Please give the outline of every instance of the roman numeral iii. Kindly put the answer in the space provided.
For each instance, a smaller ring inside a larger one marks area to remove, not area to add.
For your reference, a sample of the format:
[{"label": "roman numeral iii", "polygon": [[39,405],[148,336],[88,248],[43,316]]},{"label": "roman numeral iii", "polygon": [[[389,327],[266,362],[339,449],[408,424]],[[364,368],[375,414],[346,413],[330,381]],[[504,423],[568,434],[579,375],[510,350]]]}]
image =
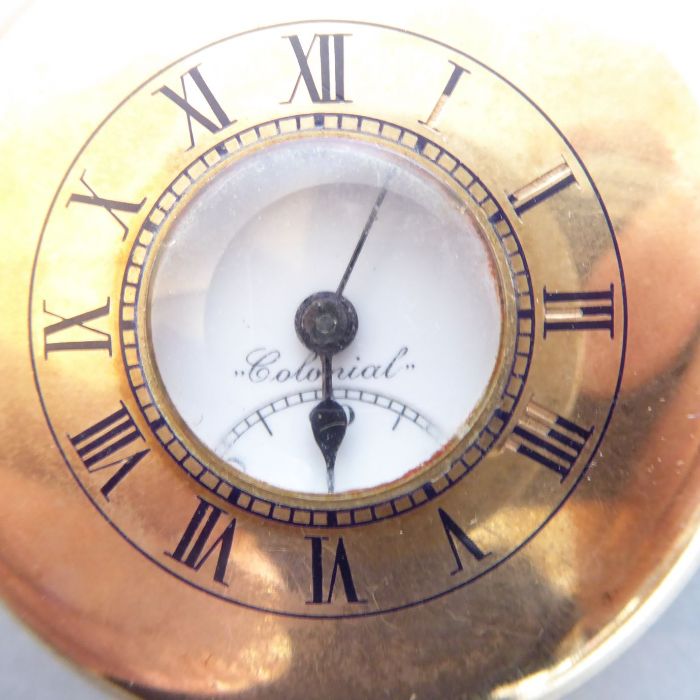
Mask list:
[{"label": "roman numeral iii", "polygon": [[[345,38],[351,35],[343,34],[315,34],[308,48],[304,51],[299,37],[295,35],[282,37],[288,40],[299,67],[299,73],[289,98],[283,104],[290,104],[295,98],[302,82],[305,86],[312,103],[347,102],[345,95]],[[314,77],[312,66],[312,55],[317,46],[319,63],[316,77]]]},{"label": "roman numeral iii", "polygon": [[609,290],[593,291],[549,292],[545,286],[543,291],[544,313],[544,338],[548,333],[560,331],[586,331],[599,330],[608,331],[612,339],[614,335],[614,287],[611,283]]}]

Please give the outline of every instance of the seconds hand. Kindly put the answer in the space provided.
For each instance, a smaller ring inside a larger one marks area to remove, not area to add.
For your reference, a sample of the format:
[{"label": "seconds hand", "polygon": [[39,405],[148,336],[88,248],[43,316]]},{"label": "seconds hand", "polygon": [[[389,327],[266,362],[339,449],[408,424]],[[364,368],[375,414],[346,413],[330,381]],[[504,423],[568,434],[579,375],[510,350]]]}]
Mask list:
[{"label": "seconds hand", "polygon": [[315,441],[323,454],[327,469],[327,484],[329,493],[334,492],[334,470],[337,453],[346,431],[348,423],[347,416],[342,406],[333,399],[332,380],[332,357],[351,343],[357,331],[358,321],[354,306],[342,294],[386,196],[389,182],[393,174],[392,170],[379,193],[336,291],[315,293],[305,299],[298,308],[295,317],[295,328],[298,336],[307,348],[319,355],[322,367],[322,401],[312,409],[309,416]]}]

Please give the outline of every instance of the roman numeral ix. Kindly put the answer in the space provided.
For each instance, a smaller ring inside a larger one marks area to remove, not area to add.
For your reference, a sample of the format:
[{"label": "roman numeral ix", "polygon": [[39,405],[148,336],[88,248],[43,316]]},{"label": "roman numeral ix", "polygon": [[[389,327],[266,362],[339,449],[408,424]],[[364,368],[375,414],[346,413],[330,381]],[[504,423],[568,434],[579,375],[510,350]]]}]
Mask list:
[{"label": "roman numeral ix", "polygon": [[[126,455],[121,451],[125,448],[144,439],[124,404],[121,401],[121,408],[74,436],[68,436],[83,464],[91,474],[118,467],[99,490],[108,501],[111,493],[145,456],[150,450],[145,449]],[[109,461],[113,457],[117,458]]]},{"label": "roman numeral ix", "polygon": [[[73,316],[64,316],[49,310],[45,300],[43,304],[43,311],[47,314],[60,320],[49,325],[44,328],[44,355],[47,360],[50,352],[62,351],[91,350],[106,350],[111,357],[112,353],[111,334],[87,324],[100,318],[108,316],[110,309],[110,299],[108,298],[105,305]],[[53,336],[58,336],[54,340]]]},{"label": "roman numeral ix", "polygon": [[[289,104],[294,100],[302,80],[312,102],[317,103],[348,102],[345,97],[345,37],[351,35],[343,34],[315,34],[307,50],[303,49],[298,35],[287,36],[283,37],[289,41],[300,70],[290,96],[283,104]],[[318,45],[320,68],[320,75],[315,80],[310,61],[313,50]],[[331,74],[331,64],[334,69]]]}]

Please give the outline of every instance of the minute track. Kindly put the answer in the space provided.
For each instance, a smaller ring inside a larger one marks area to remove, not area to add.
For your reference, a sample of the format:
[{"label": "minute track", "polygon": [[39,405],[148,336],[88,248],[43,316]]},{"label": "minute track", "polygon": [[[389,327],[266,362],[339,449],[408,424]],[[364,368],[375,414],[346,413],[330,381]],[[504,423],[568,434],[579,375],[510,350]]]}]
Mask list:
[{"label": "minute track", "polygon": [[160,232],[179,203],[200,180],[210,177],[210,170],[225,166],[226,162],[254,144],[271,143],[292,133],[305,137],[334,134],[363,139],[378,139],[401,150],[405,149],[445,173],[482,212],[486,220],[500,212],[490,227],[503,248],[512,279],[520,315],[516,329],[516,352],[511,355],[509,378],[503,386],[500,403],[439,482],[419,486],[392,499],[356,509],[360,515],[324,507],[280,509],[278,501],[256,495],[223,475],[220,469],[213,469],[198,455],[189,450],[176,429],[160,411],[141,370],[139,334],[129,336],[122,344],[133,392],[150,423],[165,424],[155,434],[186,472],[209,490],[259,516],[299,526],[341,527],[380,521],[416,508],[457,483],[480,462],[499,438],[505,427],[497,411],[510,413],[519,400],[527,378],[533,345],[534,313],[534,296],[526,260],[516,233],[497,201],[477,175],[438,144],[405,126],[367,116],[329,112],[314,112],[268,121],[229,136],[200,155],[167,186],[162,197],[156,200],[135,241],[132,256],[137,261],[127,266],[122,289],[122,319],[128,321],[138,315],[137,308],[142,302],[141,280],[152,251],[158,243]]}]

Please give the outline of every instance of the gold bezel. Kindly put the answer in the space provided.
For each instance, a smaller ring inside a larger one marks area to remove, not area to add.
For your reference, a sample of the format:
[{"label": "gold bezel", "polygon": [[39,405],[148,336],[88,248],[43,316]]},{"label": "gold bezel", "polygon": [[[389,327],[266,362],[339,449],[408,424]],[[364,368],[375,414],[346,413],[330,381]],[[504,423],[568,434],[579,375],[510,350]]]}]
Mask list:
[{"label": "gold bezel", "polygon": [[[216,151],[223,145],[228,155],[215,163],[179,196],[177,203],[170,208],[155,231],[149,226],[149,231],[154,237],[141,268],[137,298],[136,322],[140,365],[152,399],[148,405],[156,407],[165,419],[167,427],[179,439],[194,461],[183,466],[200,481],[203,473],[199,468],[211,471],[228,484],[266,502],[323,511],[350,510],[396,499],[435,481],[449,472],[453,463],[462,456],[493,417],[511,375],[517,331],[515,283],[503,245],[483,208],[476,205],[466,189],[443,167],[410,145],[411,139],[419,136],[405,126],[389,125],[379,119],[363,116],[358,129],[343,126],[349,115],[313,113],[288,117],[280,121],[297,126],[298,131],[278,126],[278,134],[241,145],[241,136],[237,134],[227,137],[225,144],[216,144],[208,152]],[[155,360],[150,321],[152,287],[151,281],[158,264],[158,249],[166,244],[178,217],[224,169],[235,167],[239,161],[265,149],[300,139],[338,139],[372,145],[411,163],[446,188],[459,203],[463,213],[482,237],[491,260],[501,307],[501,332],[497,358],[486,390],[457,433],[425,463],[406,465],[405,475],[394,481],[365,489],[329,494],[305,494],[275,487],[236,470],[202,442],[182,418],[169,397]],[[390,126],[399,137],[396,141],[373,134],[378,124]],[[244,135],[258,134],[265,129],[257,125],[245,130]],[[324,118],[323,127],[310,129],[305,125],[313,120],[315,125],[320,117]],[[439,158],[448,157],[451,163],[459,163],[442,148]],[[212,491],[225,498],[218,485]],[[158,199],[153,208],[162,212]],[[164,191],[172,198],[172,186]],[[355,124],[358,120],[354,115],[348,118]],[[140,245],[141,237],[137,237],[134,245]],[[182,465],[188,458],[179,458]],[[150,224],[148,216],[143,226]],[[195,162],[207,159],[200,156]]]}]

